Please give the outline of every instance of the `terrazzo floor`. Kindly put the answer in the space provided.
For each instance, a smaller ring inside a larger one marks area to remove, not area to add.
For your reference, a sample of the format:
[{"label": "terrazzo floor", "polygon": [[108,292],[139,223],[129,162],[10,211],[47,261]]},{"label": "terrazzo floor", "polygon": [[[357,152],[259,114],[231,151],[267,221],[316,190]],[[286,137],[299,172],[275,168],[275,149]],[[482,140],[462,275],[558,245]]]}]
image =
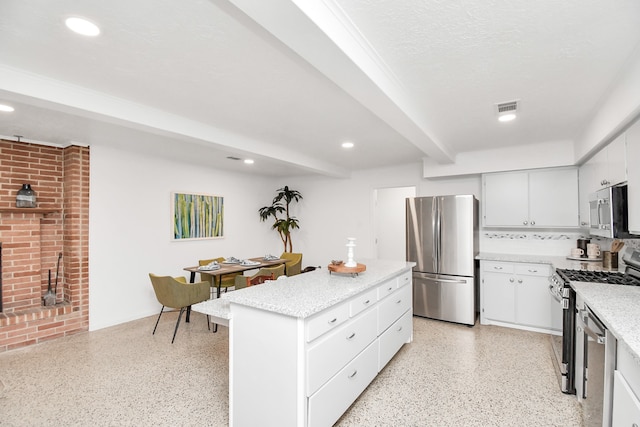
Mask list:
[{"label": "terrazzo floor", "polygon": [[[113,327],[63,338],[26,348],[0,354],[0,426],[207,426],[224,426],[228,424],[228,329],[222,326],[216,335],[207,331],[205,316],[195,313],[190,324],[181,324],[174,345],[170,343],[177,312],[164,314],[155,336],[150,335],[155,321],[153,316]],[[338,422],[336,426],[580,426],[580,408],[574,396],[560,393],[552,362],[548,335],[477,324],[474,328],[414,317],[414,341],[403,348]]]}]

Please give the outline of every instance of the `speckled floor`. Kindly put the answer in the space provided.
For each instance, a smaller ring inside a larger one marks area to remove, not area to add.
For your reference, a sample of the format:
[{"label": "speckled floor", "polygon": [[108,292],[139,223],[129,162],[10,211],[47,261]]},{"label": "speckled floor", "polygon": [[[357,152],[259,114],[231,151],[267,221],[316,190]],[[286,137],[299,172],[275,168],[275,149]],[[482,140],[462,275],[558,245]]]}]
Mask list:
[{"label": "speckled floor", "polygon": [[[169,344],[177,313],[164,314],[155,336],[150,335],[156,318],[150,317],[114,327],[61,339],[28,348],[0,354],[0,426],[68,426],[175,425],[224,426],[228,424],[228,330],[223,326],[216,335],[207,331],[204,315],[194,314],[191,323],[181,325],[174,345]],[[474,328],[414,317],[414,342],[404,347],[340,420],[337,426],[580,426],[580,409],[574,397],[563,395],[559,390],[552,363],[547,335],[476,324]]]}]

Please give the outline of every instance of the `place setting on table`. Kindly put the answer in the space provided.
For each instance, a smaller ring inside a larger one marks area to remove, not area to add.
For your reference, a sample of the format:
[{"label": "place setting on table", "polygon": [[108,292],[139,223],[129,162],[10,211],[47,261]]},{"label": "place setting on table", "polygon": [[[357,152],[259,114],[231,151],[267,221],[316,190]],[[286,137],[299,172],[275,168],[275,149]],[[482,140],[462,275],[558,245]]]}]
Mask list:
[{"label": "place setting on table", "polygon": [[195,273],[201,273],[208,274],[218,278],[218,286],[222,275],[237,273],[257,268],[272,266],[285,263],[286,260],[273,255],[268,254],[260,257],[241,259],[232,256],[227,258],[220,262],[214,261],[206,265],[201,266],[187,267],[183,270],[191,272],[190,281],[192,284],[195,280]]}]

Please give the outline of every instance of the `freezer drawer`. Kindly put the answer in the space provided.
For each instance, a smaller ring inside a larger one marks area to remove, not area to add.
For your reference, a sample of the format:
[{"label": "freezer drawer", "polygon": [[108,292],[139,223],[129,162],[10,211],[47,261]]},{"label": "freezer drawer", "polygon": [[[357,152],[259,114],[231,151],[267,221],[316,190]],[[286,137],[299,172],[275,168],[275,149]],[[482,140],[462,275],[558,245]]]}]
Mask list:
[{"label": "freezer drawer", "polygon": [[476,316],[475,297],[475,281],[473,277],[448,276],[425,273],[413,272],[413,293],[414,315],[453,322],[474,325]]}]

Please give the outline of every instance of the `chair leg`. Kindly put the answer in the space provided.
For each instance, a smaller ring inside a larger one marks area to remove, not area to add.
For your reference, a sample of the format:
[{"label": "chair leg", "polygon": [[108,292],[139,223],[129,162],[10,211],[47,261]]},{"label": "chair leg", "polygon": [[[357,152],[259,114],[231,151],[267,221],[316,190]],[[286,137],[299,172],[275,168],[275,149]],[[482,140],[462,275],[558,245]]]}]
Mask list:
[{"label": "chair leg", "polygon": [[208,330],[210,330],[210,319],[208,314],[206,315],[207,323]]},{"label": "chair leg", "polygon": [[158,324],[161,316],[163,312],[164,306],[162,306],[161,310],[155,325],[152,335],[154,335]]},{"label": "chair leg", "polygon": [[217,332],[218,324],[216,323],[214,323],[213,333],[216,333]]},{"label": "chair leg", "polygon": [[173,345],[175,338],[176,334],[178,329],[181,318],[182,315],[186,308],[187,307],[184,307],[180,309],[180,311],[179,316],[177,320],[173,336],[171,344],[172,343]]}]

